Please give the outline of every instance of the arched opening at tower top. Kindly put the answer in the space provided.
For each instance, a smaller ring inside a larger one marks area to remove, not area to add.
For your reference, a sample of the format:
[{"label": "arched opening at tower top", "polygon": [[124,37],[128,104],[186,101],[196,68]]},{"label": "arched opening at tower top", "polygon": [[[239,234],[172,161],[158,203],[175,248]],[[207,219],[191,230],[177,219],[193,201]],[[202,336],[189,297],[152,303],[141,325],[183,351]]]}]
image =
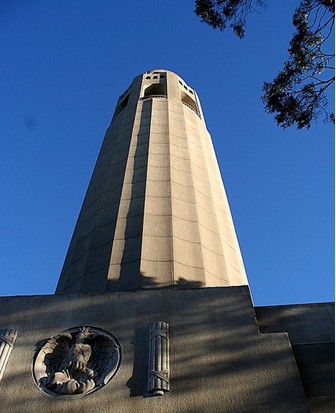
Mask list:
[{"label": "arched opening at tower top", "polygon": [[154,83],[146,88],[144,92],[144,98],[146,98],[158,96],[166,97],[166,89],[165,84],[161,83]]},{"label": "arched opening at tower top", "polygon": [[183,103],[191,109],[198,115],[199,115],[199,111],[196,103],[194,99],[193,99],[183,91],[181,91],[181,99],[182,103]]}]

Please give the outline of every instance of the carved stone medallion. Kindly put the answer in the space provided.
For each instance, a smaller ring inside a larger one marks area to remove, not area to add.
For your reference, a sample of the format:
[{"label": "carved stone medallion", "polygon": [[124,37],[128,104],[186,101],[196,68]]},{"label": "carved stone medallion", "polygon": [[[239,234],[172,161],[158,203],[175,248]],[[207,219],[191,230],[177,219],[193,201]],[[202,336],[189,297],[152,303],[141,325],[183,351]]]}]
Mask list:
[{"label": "carved stone medallion", "polygon": [[106,385],[111,379],[117,371],[120,364],[121,356],[120,345],[114,336],[105,330],[93,327],[76,327],[64,331],[48,339],[38,346],[35,353],[33,367],[33,375],[35,383],[41,390],[50,395],[56,397],[76,397],[86,395],[91,393]]}]

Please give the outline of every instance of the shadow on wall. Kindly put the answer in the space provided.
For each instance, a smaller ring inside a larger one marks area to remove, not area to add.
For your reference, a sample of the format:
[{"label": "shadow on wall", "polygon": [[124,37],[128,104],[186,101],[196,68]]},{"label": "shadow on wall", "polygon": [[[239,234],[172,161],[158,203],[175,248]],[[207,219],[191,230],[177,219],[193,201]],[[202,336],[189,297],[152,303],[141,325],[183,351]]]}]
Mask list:
[{"label": "shadow on wall", "polygon": [[134,351],[133,372],[132,376],[127,383],[130,390],[130,396],[133,397],[139,396],[142,397],[151,397],[147,391],[147,381],[148,363],[148,359],[149,347],[148,349],[149,330],[147,326],[135,330],[134,338],[131,341],[131,343],[134,347]]},{"label": "shadow on wall", "polygon": [[268,333],[287,332],[291,343],[294,355],[310,407],[312,413],[317,412],[334,412],[335,368],[335,341],[334,312],[335,308],[334,303],[318,303],[314,304],[288,305],[280,306],[256,307],[255,309],[261,333]]},{"label": "shadow on wall", "polygon": [[[247,287],[195,289],[190,290],[162,289],[151,291],[55,296],[27,297],[0,297],[1,314],[0,325],[14,326],[19,329],[18,341],[1,385],[1,397],[0,412],[23,413],[41,411],[52,413],[76,412],[89,413],[97,411],[97,405],[100,412],[149,411],[191,413],[207,411],[212,412],[258,413],[308,412],[298,401],[302,388],[286,335],[282,334],[260,334],[254,320],[254,314]],[[87,397],[73,400],[58,400],[41,394],[32,381],[30,365],[35,343],[76,325],[91,325],[101,327],[116,335],[123,348],[123,373],[119,372],[106,387]],[[147,369],[146,329],[149,324],[159,318],[171,324],[171,392],[160,398],[146,398],[145,388]],[[122,376],[128,371],[128,377]]]},{"label": "shadow on wall", "polygon": [[[140,273],[141,288],[145,290],[150,289],[158,289],[156,288],[165,289],[196,289],[201,288],[205,285],[199,281],[187,280],[181,277],[176,281],[174,285],[162,286],[162,284],[156,281],[155,277],[144,276]],[[120,287],[119,280],[107,280],[107,291],[118,291]],[[128,286],[128,288],[124,287],[123,291],[134,291],[138,290],[139,286]]]},{"label": "shadow on wall", "polygon": [[128,291],[140,288],[140,266],[142,239],[144,212],[147,170],[148,162],[149,135],[148,131],[150,118],[149,114],[152,106],[152,100],[143,101],[139,130],[136,137],[132,138],[137,140],[134,156],[133,175],[130,181],[132,188],[129,203],[129,208],[127,213],[126,226],[124,236],[124,244],[120,266],[120,274],[118,280],[107,280],[106,291]]}]

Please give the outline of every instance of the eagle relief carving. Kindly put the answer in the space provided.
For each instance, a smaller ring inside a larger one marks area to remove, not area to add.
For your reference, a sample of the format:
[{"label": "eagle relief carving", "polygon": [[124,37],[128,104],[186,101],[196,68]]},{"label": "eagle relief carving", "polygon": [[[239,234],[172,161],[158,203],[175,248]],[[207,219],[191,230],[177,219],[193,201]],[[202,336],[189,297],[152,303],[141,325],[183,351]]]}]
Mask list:
[{"label": "eagle relief carving", "polygon": [[106,385],[116,372],[119,366],[121,357],[120,346],[118,342],[114,336],[106,331],[95,327],[76,327],[64,331],[50,338],[39,345],[36,351],[34,360],[33,371],[34,380],[38,387],[49,395],[58,397],[63,396],[76,396],[89,394]]}]

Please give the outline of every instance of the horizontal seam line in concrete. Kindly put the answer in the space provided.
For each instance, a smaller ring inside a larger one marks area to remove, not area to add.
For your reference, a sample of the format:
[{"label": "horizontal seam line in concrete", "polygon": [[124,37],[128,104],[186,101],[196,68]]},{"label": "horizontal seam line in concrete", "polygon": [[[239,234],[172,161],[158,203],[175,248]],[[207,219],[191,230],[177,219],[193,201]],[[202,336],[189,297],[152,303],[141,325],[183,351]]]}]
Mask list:
[{"label": "horizontal seam line in concrete", "polygon": [[[211,212],[207,209],[204,208],[195,202],[191,202],[180,199],[176,197],[173,197],[171,198],[181,202],[187,203],[191,205],[195,205],[195,206],[216,217],[217,215],[216,213],[212,212]],[[224,222],[224,226],[231,232],[231,228],[225,223]],[[221,209],[221,211],[225,213],[226,215],[226,211]]]},{"label": "horizontal seam line in concrete", "polygon": [[[184,149],[188,150],[188,154],[189,153],[188,146],[184,146],[178,145],[177,144],[170,141],[169,144],[172,146],[174,146],[181,149]],[[194,153],[194,155],[195,155],[203,159],[204,159],[204,156],[199,155]],[[182,137],[174,136],[177,138],[183,139],[182,138]]]},{"label": "horizontal seam line in concrete", "polygon": [[169,142],[168,141],[166,142],[151,142],[154,143],[156,145],[164,145],[169,146]]},{"label": "horizontal seam line in concrete", "polygon": [[[128,182],[124,181],[124,184],[133,184],[131,185],[136,184],[143,182],[143,177],[139,177],[142,179],[136,180],[133,179]],[[125,180],[126,178],[126,173],[125,175]]]},{"label": "horizontal seam line in concrete", "polygon": [[161,169],[165,168],[169,170],[170,168],[170,166],[168,165],[162,166],[150,165],[151,168],[156,169]]},{"label": "horizontal seam line in concrete", "polygon": [[134,166],[128,167],[125,168],[125,171],[130,171],[135,172],[145,169],[147,169],[147,164],[145,165],[143,165],[135,167]]},{"label": "horizontal seam line in concrete", "polygon": [[[93,217],[99,213],[104,210],[109,210],[110,207],[112,207],[118,204],[122,201],[130,201],[134,199],[138,199],[146,197],[154,198],[159,199],[168,199],[171,197],[156,196],[151,195],[147,195],[138,197],[130,198],[122,198],[112,204],[107,208],[100,208],[92,213],[91,215],[82,222],[79,216],[78,222],[79,226],[85,225],[86,222],[90,221]],[[196,221],[185,218],[179,217],[175,215],[171,214],[153,214],[145,212],[146,215],[155,216],[171,216],[183,220],[190,222],[198,222]],[[106,225],[108,225],[117,220],[117,217],[107,223],[100,225],[95,225],[93,229],[92,227],[87,234],[79,238],[80,240],[86,237],[96,228],[100,228]],[[173,199],[193,205],[197,206],[203,210],[214,216],[217,214],[208,211],[199,205],[188,201],[185,201],[175,197],[172,197]],[[199,225],[213,233],[220,234],[219,232],[210,229],[199,223]],[[121,219],[125,219],[143,215],[143,213],[132,216],[126,216]],[[225,228],[231,232],[232,232],[230,227],[224,223]],[[226,213],[224,210],[221,211]],[[157,182],[156,180],[152,182]]]},{"label": "horizontal seam line in concrete", "polygon": [[153,260],[146,258],[141,258],[141,261],[153,262],[162,263],[168,263],[176,261],[172,259],[166,260]]},{"label": "horizontal seam line in concrete", "polygon": [[212,276],[214,276],[214,277],[223,281],[225,281],[229,283],[230,283],[229,279],[220,277],[212,273],[204,268],[204,271],[208,273]]},{"label": "horizontal seam line in concrete", "polygon": [[[87,237],[92,232],[96,229],[101,228],[103,227],[111,224],[119,219],[121,219],[128,220],[126,219],[145,215],[161,217],[165,217],[170,216],[179,220],[190,222],[197,223],[202,227],[207,230],[215,234],[220,235],[222,240],[231,248],[234,250],[234,246],[233,248],[224,238],[223,239],[220,233],[209,228],[205,226],[201,223],[197,221],[192,220],[185,218],[180,217],[172,214],[154,214],[146,212],[143,213],[128,217],[128,216],[120,218],[121,217],[119,217],[100,225],[95,225],[94,228],[90,229],[88,233],[77,240],[81,240]],[[170,197],[156,197],[151,195],[147,195],[148,197],[155,198],[160,198],[167,199]],[[90,217],[85,220],[86,221],[80,222],[80,225],[83,225],[93,217]],[[101,211],[108,208],[102,208],[92,214],[92,216]],[[231,233],[231,229],[225,225],[225,226]]]},{"label": "horizontal seam line in concrete", "polygon": [[123,266],[121,265],[131,263],[138,262],[139,262],[143,259],[138,259],[140,258],[133,260],[125,261],[118,263],[111,263],[106,267],[119,266]]},{"label": "horizontal seam line in concrete", "polygon": [[163,178],[159,179],[161,178],[155,179],[151,179],[147,178],[147,183],[148,181],[151,182],[170,182],[170,179],[166,180],[161,179]]},{"label": "horizontal seam line in concrete", "polygon": [[[155,214],[145,213],[145,215],[156,216],[160,217],[163,216],[170,216],[183,221],[192,222],[198,223],[199,225],[208,231],[212,232],[214,234],[221,235],[219,232],[211,230],[212,229],[208,228],[199,222],[195,221],[192,221],[185,218],[182,218],[172,214],[166,215],[159,215]],[[85,235],[83,237],[79,237],[77,242],[78,242],[84,239],[92,233],[95,229],[102,228],[105,226],[109,225],[116,221],[117,221],[118,218],[116,218],[111,221],[110,220],[107,224],[97,225],[93,228]],[[235,250],[235,248],[227,242],[225,238],[223,238],[223,240],[227,245],[229,247],[233,250]],[[126,238],[114,238],[117,239],[125,239],[130,238],[128,237]],[[128,216],[124,218],[119,218],[122,219],[127,220]],[[153,236],[148,234],[143,234],[147,236]],[[136,215],[136,216],[140,216],[144,214],[138,214],[140,215]],[[153,199],[155,197],[149,196]],[[165,197],[168,198],[170,197]],[[157,235],[152,235],[155,236]]]},{"label": "horizontal seam line in concrete", "polygon": [[230,282],[229,281],[229,279],[222,278],[216,275],[209,271],[210,270],[205,269],[205,267],[199,267],[193,266],[179,262],[175,260],[173,261],[180,265],[190,268],[200,269],[203,270],[213,276],[224,281]]},{"label": "horizontal seam line in concrete", "polygon": [[188,185],[177,182],[171,179],[165,180],[158,180],[148,179],[147,177],[147,181],[154,182],[172,182],[178,185],[185,186],[183,187],[189,188],[193,188],[193,189],[201,194],[206,197],[210,199],[212,199],[212,196],[209,196],[205,194],[198,189],[192,185]]},{"label": "horizontal seam line in concrete", "polygon": [[[110,208],[101,208],[95,211],[84,220],[82,221],[78,220],[78,224],[82,226],[83,225],[84,225],[88,222],[93,219],[95,215],[99,214],[100,212],[104,210],[108,210]],[[117,219],[114,219],[105,224],[100,225],[92,224],[95,225],[94,228],[90,229],[88,233],[92,231],[95,228],[99,228],[101,227],[109,224],[116,220]],[[113,206],[112,204],[110,207]]]},{"label": "horizontal seam line in concrete", "polygon": [[70,266],[74,265],[78,262],[84,257],[92,251],[94,251],[98,249],[106,246],[107,245],[111,244],[112,247],[112,244],[113,240],[109,240],[109,241],[99,246],[95,247],[91,247],[85,251],[83,253],[80,257],[75,260],[72,260],[70,264]]},{"label": "horizontal seam line in concrete", "polygon": [[103,265],[105,266],[99,267],[97,269],[90,271],[87,272],[87,271],[84,272],[82,276],[83,277],[87,276],[94,273],[101,271],[108,268],[109,266],[107,265]]},{"label": "horizontal seam line in concrete", "polygon": [[240,273],[240,269],[237,268],[228,261],[226,261],[226,265],[228,265]]},{"label": "horizontal seam line in concrete", "polygon": [[174,166],[171,166],[171,168],[177,170],[177,171],[192,175],[194,175],[200,180],[203,182],[205,182],[209,184],[209,180],[206,181],[200,178],[200,176],[195,173],[191,170],[192,171],[184,171]]},{"label": "horizontal seam line in concrete", "polygon": [[214,231],[206,227],[202,224],[197,221],[191,221],[184,218],[179,217],[175,215],[172,215],[172,217],[173,217],[180,220],[184,221],[193,222],[198,224],[204,228],[205,229],[215,234],[220,235],[220,233],[216,231]]},{"label": "horizontal seam line in concrete", "polygon": [[120,184],[112,189],[105,191],[98,196],[95,200],[91,201],[88,204],[87,197],[86,198],[83,203],[83,207],[85,204],[85,207],[89,207],[96,203],[97,202],[102,198],[102,196],[110,192],[112,192],[123,186],[123,184]]},{"label": "horizontal seam line in concrete", "polygon": [[[122,184],[114,188],[107,190],[106,190],[101,194],[95,200],[90,202],[89,204],[85,204],[86,207],[90,207],[91,206],[98,201],[105,195],[113,192],[117,189],[122,187],[124,185]],[[111,204],[108,206],[110,207],[115,205],[119,203],[122,199],[121,197],[122,193],[120,193],[120,196],[117,201],[115,201]],[[126,184],[129,184],[145,182],[144,180],[139,180],[141,181],[134,181]],[[108,209],[106,208],[100,208],[100,210],[104,209]],[[133,198],[129,198],[127,199],[131,199]]]},{"label": "horizontal seam line in concrete", "polygon": [[151,235],[147,233],[144,232],[142,235],[145,237],[156,238],[172,238],[172,235]]},{"label": "horizontal seam line in concrete", "polygon": [[160,180],[156,180],[147,178],[147,181],[152,182],[171,182],[171,179]]},{"label": "horizontal seam line in concrete", "polygon": [[143,234],[141,233],[142,234],[132,236],[128,236],[121,238],[114,238],[113,241],[125,241],[137,238],[141,238]]},{"label": "horizontal seam line in concrete", "polygon": [[[109,194],[110,192],[114,192],[115,190],[116,189],[121,187],[125,185],[118,185],[117,187],[110,189],[105,190],[103,194]],[[144,179],[134,182],[126,183],[126,185],[132,185],[133,183],[137,183],[137,184],[141,183],[145,183],[146,181],[146,179]]]},{"label": "horizontal seam line in concrete", "polygon": [[145,195],[138,195],[140,196],[136,196],[129,198],[127,198],[121,197],[120,201],[128,201],[135,200],[143,198],[145,198]]},{"label": "horizontal seam line in concrete", "polygon": [[[152,216],[167,217],[171,217],[174,215],[170,214],[156,214],[147,212],[146,211],[144,215],[146,216],[147,215]],[[192,222],[196,222],[194,221],[189,221]]]},{"label": "horizontal seam line in concrete", "polygon": [[139,261],[141,261],[141,259],[137,259],[133,260],[134,259],[131,259],[127,260],[123,260],[117,263],[110,262],[112,263],[108,266],[114,265],[118,265],[121,266],[125,264],[128,264],[133,263]]},{"label": "horizontal seam line in concrete", "polygon": [[199,245],[207,250],[212,253],[221,257],[225,258],[224,254],[218,253],[210,249],[200,242],[194,241],[185,240],[185,239],[178,237],[175,235],[173,235],[173,238],[175,238],[184,242],[189,242],[187,243],[195,244]]},{"label": "horizontal seam line in concrete", "polygon": [[129,211],[126,215],[127,216],[119,216],[119,213],[117,219],[121,219],[119,218],[123,219],[132,218],[144,215],[144,212],[142,212],[138,214],[132,215],[128,215]]},{"label": "horizontal seam line in concrete", "polygon": [[[118,220],[118,219],[122,219],[126,220],[127,218],[131,218],[143,215],[143,213],[133,216],[127,217],[125,217],[120,218],[120,217],[115,218],[103,224],[97,225],[95,225],[88,233],[88,234],[83,237],[83,238],[86,236],[95,229],[97,228],[101,228],[107,225],[109,225]],[[81,223],[81,225],[85,223],[87,221],[92,218],[95,214],[92,214],[92,217],[87,218],[86,220]],[[98,214],[100,211],[107,210],[108,210],[108,208],[102,208],[97,211]]]},{"label": "horizontal seam line in concrete", "polygon": [[158,199],[156,198],[161,199],[161,198],[164,199],[169,199],[170,197],[170,195],[166,196],[158,196],[146,194],[146,198],[154,198]]},{"label": "horizontal seam line in concrete", "polygon": [[[120,198],[116,201],[109,205],[109,208],[118,204],[122,201],[127,201],[135,199],[143,198],[146,196],[144,195],[134,196],[130,198],[124,198],[121,192],[121,194]],[[105,194],[110,194],[108,193],[113,192],[113,188],[112,190],[109,190],[104,192],[99,196],[101,197]],[[139,184],[137,183],[145,182],[143,179],[142,181],[137,181],[133,183]],[[95,202],[99,199],[98,197],[96,201],[93,201]],[[106,208],[100,208],[103,209],[108,209]]]},{"label": "horizontal seam line in concrete", "polygon": [[80,281],[83,277],[83,275],[80,275],[82,276],[78,276],[80,277],[73,282],[73,283],[68,286],[63,288],[62,291],[63,291],[67,290],[71,288]]}]

